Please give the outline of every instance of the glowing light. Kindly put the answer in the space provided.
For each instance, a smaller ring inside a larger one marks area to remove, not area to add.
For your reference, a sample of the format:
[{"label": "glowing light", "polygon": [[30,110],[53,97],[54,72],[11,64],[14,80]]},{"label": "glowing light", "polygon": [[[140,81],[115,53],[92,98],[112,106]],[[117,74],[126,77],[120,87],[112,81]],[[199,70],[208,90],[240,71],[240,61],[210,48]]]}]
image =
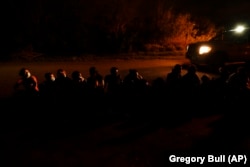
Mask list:
[{"label": "glowing light", "polygon": [[235,29],[236,32],[239,33],[243,32],[245,29],[245,27],[243,26],[237,26]]},{"label": "glowing light", "polygon": [[201,46],[199,49],[199,54],[205,54],[211,51],[211,47],[207,46]]}]

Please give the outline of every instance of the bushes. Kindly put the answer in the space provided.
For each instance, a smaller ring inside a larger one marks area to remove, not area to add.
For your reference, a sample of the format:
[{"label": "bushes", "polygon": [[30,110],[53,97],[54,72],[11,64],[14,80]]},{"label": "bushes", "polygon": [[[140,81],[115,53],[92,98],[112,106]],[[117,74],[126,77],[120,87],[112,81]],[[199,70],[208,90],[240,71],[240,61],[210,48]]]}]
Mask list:
[{"label": "bushes", "polygon": [[[62,1],[60,10],[40,10],[44,8],[53,9],[59,4],[52,2],[40,2],[41,4],[32,3],[31,12],[33,12],[32,16],[27,13],[13,16],[13,20],[24,20],[28,24],[23,24],[20,29],[15,29],[15,33],[7,29],[5,34],[14,34],[10,36],[6,35],[5,39],[8,41],[5,48],[6,52],[10,52],[14,50],[21,50],[29,43],[33,48],[33,52],[37,52],[47,54],[64,53],[73,54],[84,54],[123,53],[143,51],[153,51],[157,52],[168,51],[180,51],[186,49],[186,44],[200,40],[206,40],[214,36],[215,27],[210,21],[202,18],[196,19],[188,13],[178,13],[173,10],[172,4],[168,1],[147,1],[143,0],[131,1],[122,0],[118,1],[98,1],[94,0],[87,4],[83,2],[76,3],[75,1]],[[20,22],[12,22],[12,27],[20,27]],[[96,10],[91,9],[96,8]]]}]

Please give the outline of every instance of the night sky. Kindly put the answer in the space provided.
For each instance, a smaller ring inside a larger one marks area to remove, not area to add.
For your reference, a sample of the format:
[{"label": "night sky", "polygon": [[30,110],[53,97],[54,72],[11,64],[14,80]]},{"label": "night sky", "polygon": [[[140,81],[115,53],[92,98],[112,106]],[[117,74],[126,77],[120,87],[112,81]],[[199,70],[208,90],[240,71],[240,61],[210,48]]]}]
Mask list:
[{"label": "night sky", "polygon": [[207,1],[195,0],[176,0],[176,3],[180,11],[186,11],[191,13],[195,15],[205,17],[210,19],[214,22],[221,25],[226,24],[237,24],[237,22],[245,22],[250,21],[250,11],[249,9],[250,5],[250,1],[248,0],[235,0],[227,1],[211,0]]},{"label": "night sky", "polygon": [[[172,4],[176,4],[181,11],[186,11],[194,13],[199,15],[206,16],[210,17],[214,19],[214,16],[219,17],[215,19],[217,20],[227,20],[239,18],[250,17],[250,11],[249,9],[250,5],[250,1],[248,0],[233,0],[229,1],[229,0],[225,1],[213,0],[204,1],[198,0],[172,0],[172,1]],[[1,10],[5,12],[5,14],[8,14],[8,7],[11,7],[12,9],[16,8],[17,9],[23,6],[32,6],[32,5],[41,3],[41,0],[36,0],[32,1],[28,0],[23,1],[13,0],[9,0],[9,1],[1,3]],[[85,0],[82,0],[78,1],[71,1],[77,3],[81,2],[86,3],[87,7],[90,2]],[[60,1],[54,1],[55,6],[59,5],[58,7],[60,6]],[[60,9],[55,7],[54,11],[55,10]],[[171,0],[162,0],[165,1],[171,1]]]},{"label": "night sky", "polygon": [[[199,17],[205,17],[211,19],[211,21],[220,24],[224,24],[245,21],[250,20],[250,9],[249,11],[250,4],[250,0],[233,0],[229,1],[211,0],[206,1],[196,0],[159,0],[159,2],[162,1],[169,3],[169,2],[175,5],[178,10],[182,12],[188,12],[195,15]],[[38,11],[33,11],[27,7],[32,6],[36,6],[44,2],[53,4],[51,9],[56,10],[60,10],[60,4],[68,1],[62,0],[64,1],[49,1],[43,0],[45,1],[37,0],[32,1],[30,0],[21,1],[15,0],[9,0],[1,3],[1,15],[2,19],[7,19],[9,14],[10,15],[16,12],[14,11],[23,12],[28,12],[25,8],[34,12],[40,12]],[[93,2],[84,0],[78,1],[70,1],[70,3],[79,3],[83,4],[86,3],[86,7]],[[24,11],[19,9],[24,7]],[[38,9],[41,10],[49,10],[47,9]],[[96,2],[99,0],[93,0]],[[93,8],[93,13],[95,10]]]}]

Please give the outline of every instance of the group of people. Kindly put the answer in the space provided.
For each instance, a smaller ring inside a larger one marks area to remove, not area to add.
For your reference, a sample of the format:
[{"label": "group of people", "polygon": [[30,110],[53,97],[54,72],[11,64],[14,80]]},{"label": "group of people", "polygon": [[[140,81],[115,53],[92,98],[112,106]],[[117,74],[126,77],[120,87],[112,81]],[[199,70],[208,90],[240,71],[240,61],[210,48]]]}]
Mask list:
[{"label": "group of people", "polygon": [[187,71],[184,75],[182,71],[183,70],[182,65],[176,64],[168,74],[166,74],[166,78],[158,77],[150,83],[135,69],[130,69],[127,75],[123,78],[119,73],[119,69],[116,67],[110,67],[110,73],[105,76],[101,75],[94,66],[89,68],[89,76],[85,78],[80,71],[73,71],[70,78],[64,69],[58,69],[56,74],[49,72],[44,74],[45,80],[40,83],[38,83],[37,77],[31,73],[30,69],[24,68],[20,69],[19,73],[20,77],[14,85],[15,95],[17,97],[30,97],[34,99],[38,98],[43,100],[52,101],[74,100],[85,99],[93,99],[110,97],[115,98],[119,97],[144,98],[158,99],[177,100],[180,98],[196,102],[198,101],[203,103],[212,102],[223,102],[226,100],[236,101],[249,95],[249,73],[246,66],[241,66],[235,71],[229,71],[224,67],[219,68],[220,75],[216,78],[211,78],[205,74],[200,78],[197,73],[197,67],[191,64],[187,69]]},{"label": "group of people", "polygon": [[19,74],[20,77],[17,81],[14,86],[14,96],[19,97],[30,97],[35,98],[37,97],[47,99],[57,99],[57,98],[61,100],[67,98],[67,99],[77,97],[75,98],[88,97],[99,97],[107,94],[110,95],[121,93],[122,89],[131,90],[136,90],[143,86],[148,86],[148,82],[142,77],[136,69],[130,69],[128,75],[122,78],[117,67],[110,67],[110,73],[105,76],[101,75],[94,66],[89,68],[89,76],[85,78],[80,71],[74,70],[69,77],[65,69],[58,69],[56,74],[50,72],[44,73],[44,81],[39,83],[37,77],[31,73],[31,72],[28,68],[24,68],[20,69]]},{"label": "group of people", "polygon": [[[165,78],[158,77],[150,82],[145,78],[135,69],[130,69],[125,77],[121,76],[117,67],[111,67],[109,74],[102,76],[95,67],[89,67],[89,76],[85,78],[80,71],[73,71],[69,77],[64,69],[58,69],[56,74],[49,72],[44,74],[44,81],[39,83],[36,76],[27,68],[20,69],[19,73],[20,77],[14,85],[15,95],[17,101],[18,109],[12,100],[10,104],[6,104],[8,112],[4,112],[10,115],[10,120],[20,127],[37,128],[34,132],[41,131],[51,132],[51,134],[62,134],[66,136],[69,134],[77,133],[94,128],[116,122],[123,123],[117,128],[132,127],[138,125],[143,128],[139,131],[139,135],[144,135],[145,131],[148,133],[159,127],[170,127],[181,124],[197,116],[204,116],[221,112],[226,116],[221,121],[223,125],[217,123],[210,125],[217,129],[214,132],[216,141],[218,137],[223,137],[222,144],[233,136],[245,135],[247,131],[248,120],[247,111],[249,95],[249,71],[247,66],[241,66],[232,71],[224,67],[220,67],[218,77],[211,78],[205,74],[202,76],[198,75],[196,66],[191,64],[185,71],[181,64],[176,64],[169,73],[166,74]],[[196,147],[200,148],[199,143]],[[223,135],[228,136],[225,139]]]}]

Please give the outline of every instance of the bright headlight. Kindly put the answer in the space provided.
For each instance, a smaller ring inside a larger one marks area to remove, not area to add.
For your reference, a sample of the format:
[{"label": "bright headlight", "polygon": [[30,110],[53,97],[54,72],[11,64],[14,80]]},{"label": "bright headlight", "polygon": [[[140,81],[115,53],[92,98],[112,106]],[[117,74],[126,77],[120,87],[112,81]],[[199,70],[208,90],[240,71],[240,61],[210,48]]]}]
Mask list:
[{"label": "bright headlight", "polygon": [[240,33],[244,31],[245,29],[245,27],[243,26],[239,26],[235,28],[235,31],[238,33]]},{"label": "bright headlight", "polygon": [[199,54],[205,54],[211,51],[211,47],[209,46],[201,46],[199,49]]}]

